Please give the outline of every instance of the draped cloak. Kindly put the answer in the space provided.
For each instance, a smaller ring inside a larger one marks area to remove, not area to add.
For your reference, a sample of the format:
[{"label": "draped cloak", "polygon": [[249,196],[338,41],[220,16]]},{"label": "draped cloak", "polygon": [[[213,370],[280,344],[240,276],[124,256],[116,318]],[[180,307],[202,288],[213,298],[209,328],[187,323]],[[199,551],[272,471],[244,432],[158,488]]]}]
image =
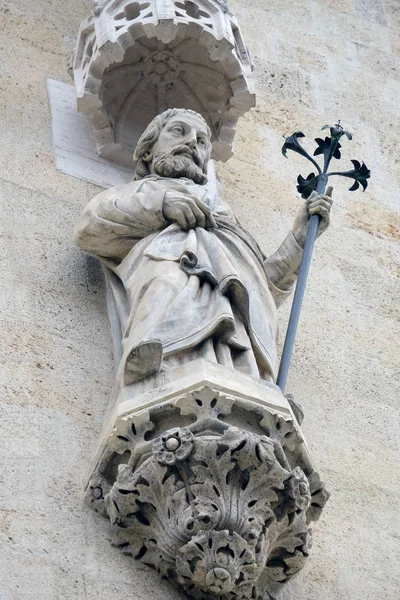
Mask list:
[{"label": "draped cloak", "polygon": [[[273,256],[266,260],[255,240],[236,220],[229,206],[210,190],[187,179],[174,179],[149,176],[142,180],[115,187],[100,193],[86,207],[76,227],[75,238],[80,248],[94,255],[101,261],[106,275],[109,313],[112,329],[115,359],[118,366],[117,377],[120,385],[126,385],[154,373],[200,357],[217,362],[267,380],[274,380],[277,366],[277,308],[288,295],[301,259],[301,250],[291,232]],[[218,228],[206,229],[199,227],[184,232],[176,223],[170,223],[164,218],[162,209],[165,192],[175,191],[197,197],[207,204],[213,212]],[[279,278],[286,273],[284,289],[279,288]],[[290,269],[293,277],[286,275]]]}]

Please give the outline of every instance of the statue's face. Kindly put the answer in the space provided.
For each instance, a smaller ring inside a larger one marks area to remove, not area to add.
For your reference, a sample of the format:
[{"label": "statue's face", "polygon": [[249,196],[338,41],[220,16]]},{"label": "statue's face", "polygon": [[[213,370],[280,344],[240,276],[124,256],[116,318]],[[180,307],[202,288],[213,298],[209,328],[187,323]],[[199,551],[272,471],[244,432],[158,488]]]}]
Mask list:
[{"label": "statue's face", "polygon": [[208,132],[205,124],[201,119],[190,113],[185,113],[171,118],[162,130],[158,139],[153,148],[153,155],[166,153],[170,153],[174,155],[181,154],[185,154],[191,158],[199,166],[203,166],[207,156],[207,150],[209,142]]},{"label": "statue's face", "polygon": [[194,114],[188,113],[183,113],[170,118],[162,130],[152,149],[152,161],[150,165],[150,172],[169,177],[188,177],[198,183],[205,183],[206,179],[204,172],[208,155],[208,148],[210,143],[208,130],[204,122]]}]

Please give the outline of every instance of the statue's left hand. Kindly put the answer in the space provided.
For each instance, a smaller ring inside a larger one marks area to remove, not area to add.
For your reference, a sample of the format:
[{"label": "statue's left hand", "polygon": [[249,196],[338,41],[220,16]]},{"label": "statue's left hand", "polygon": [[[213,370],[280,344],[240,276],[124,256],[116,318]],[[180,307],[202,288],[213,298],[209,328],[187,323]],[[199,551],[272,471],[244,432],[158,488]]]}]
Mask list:
[{"label": "statue's left hand", "polygon": [[314,190],[299,211],[295,219],[292,230],[294,236],[298,244],[303,248],[304,246],[308,228],[308,222],[311,215],[316,214],[320,215],[320,219],[317,234],[317,238],[326,230],[330,222],[330,212],[333,201],[332,198],[333,187],[328,187],[325,194],[318,195]]}]

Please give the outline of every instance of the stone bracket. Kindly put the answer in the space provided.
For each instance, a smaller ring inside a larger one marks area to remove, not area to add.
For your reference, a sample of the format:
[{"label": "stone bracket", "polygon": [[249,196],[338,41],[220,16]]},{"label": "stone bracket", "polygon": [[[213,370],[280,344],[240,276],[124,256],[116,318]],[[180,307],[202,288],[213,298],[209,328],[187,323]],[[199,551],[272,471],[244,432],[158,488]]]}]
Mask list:
[{"label": "stone bracket", "polygon": [[143,380],[123,390],[107,415],[107,425],[93,463],[86,491],[87,502],[97,511],[110,518],[113,525],[114,543],[136,558],[151,565],[193,597],[206,600],[216,593],[225,599],[270,598],[273,590],[292,577],[305,563],[311,539],[309,522],[318,518],[328,497],[311,460],[304,438],[288,401],[274,384],[262,381],[199,358],[188,365]]}]

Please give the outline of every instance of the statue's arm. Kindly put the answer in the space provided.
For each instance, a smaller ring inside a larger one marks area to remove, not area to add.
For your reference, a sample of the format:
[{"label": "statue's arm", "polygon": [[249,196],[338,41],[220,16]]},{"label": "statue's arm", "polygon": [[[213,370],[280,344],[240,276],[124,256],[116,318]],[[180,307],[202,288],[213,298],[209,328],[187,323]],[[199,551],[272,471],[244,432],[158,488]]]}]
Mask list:
[{"label": "statue's arm", "polygon": [[302,257],[303,249],[297,242],[292,230],[287,236],[277,251],[264,261],[264,266],[267,276],[270,289],[278,308],[290,294],[293,286],[296,281]]},{"label": "statue's arm", "polygon": [[76,242],[81,249],[100,257],[122,260],[137,242],[152,233],[162,229],[168,225],[163,213],[163,204],[165,189],[154,181],[145,181],[143,182],[134,182],[106,190],[97,196],[87,205],[76,226],[74,236]]},{"label": "statue's arm", "polygon": [[322,195],[312,194],[303,205],[296,216],[292,229],[276,252],[271,256],[265,260],[264,265],[268,280],[271,292],[277,305],[280,306],[285,299],[290,295],[292,288],[296,281],[301,262],[304,245],[308,228],[308,222],[311,215],[316,214],[320,215],[320,221],[317,234],[317,238],[329,227],[330,211],[332,204],[332,188],[328,188],[326,195]]}]

